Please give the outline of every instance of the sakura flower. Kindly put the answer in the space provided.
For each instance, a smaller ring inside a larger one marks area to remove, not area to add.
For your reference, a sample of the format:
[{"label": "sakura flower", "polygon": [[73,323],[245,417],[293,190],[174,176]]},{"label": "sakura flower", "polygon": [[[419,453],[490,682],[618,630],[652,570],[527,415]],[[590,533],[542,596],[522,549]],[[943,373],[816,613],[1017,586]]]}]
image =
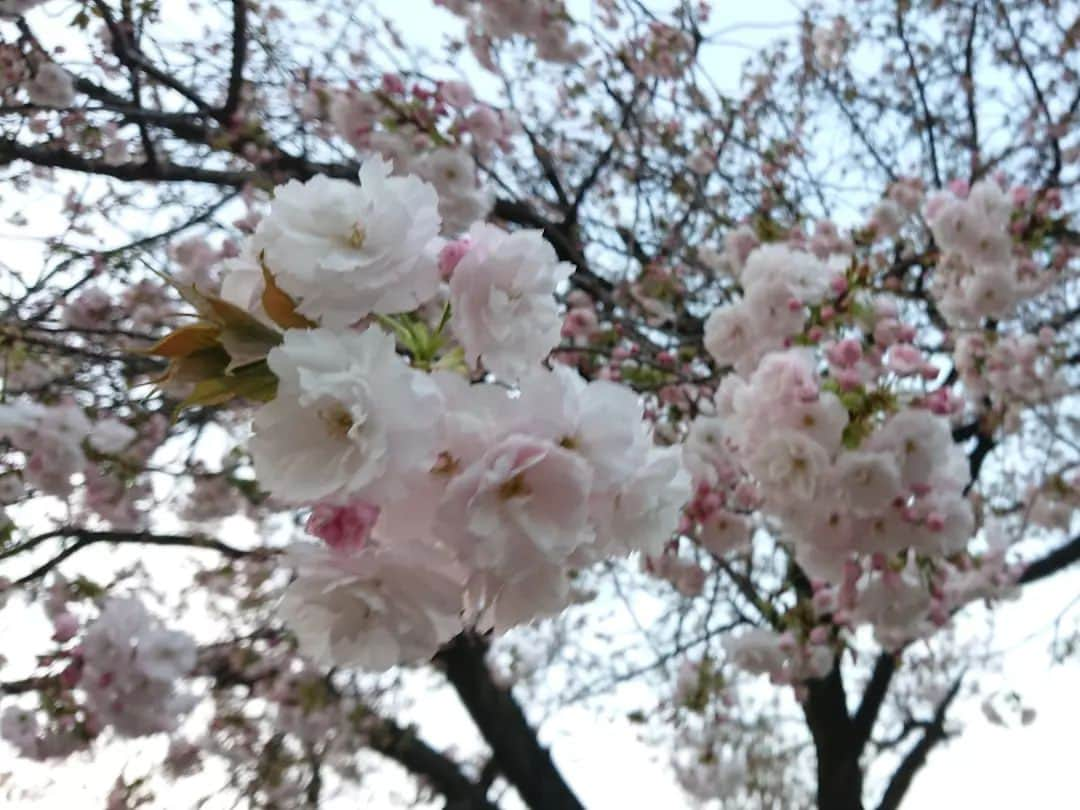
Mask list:
[{"label": "sakura flower", "polygon": [[135,667],[148,678],[163,681],[173,681],[192,672],[196,662],[197,650],[191,637],[185,633],[162,629],[154,629],[140,634],[135,653]]},{"label": "sakura flower", "polygon": [[674,448],[651,448],[646,461],[636,470],[633,477],[616,494],[608,506],[603,507],[603,517],[599,521],[597,548],[592,552],[594,561],[604,555],[636,551],[651,555],[659,554],[677,526],[680,511],[690,497],[690,479],[682,466],[678,450]]},{"label": "sakura flower", "polygon": [[720,366],[738,366],[753,350],[758,333],[753,320],[746,308],[740,304],[732,304],[714,309],[706,320],[704,327],[704,347]]},{"label": "sakura flower", "polygon": [[23,475],[26,482],[48,493],[64,496],[71,492],[71,478],[85,466],[86,458],[81,445],[91,430],[91,423],[79,407],[68,403],[48,407],[32,402],[21,401],[13,404],[0,404],[0,436],[8,439],[28,456]]},{"label": "sakura flower", "polygon": [[812,438],[832,455],[840,449],[844,429],[848,425],[849,418],[847,410],[836,395],[830,392],[823,392],[810,402],[795,402],[784,409],[781,419],[783,424]]},{"label": "sakura flower", "polygon": [[958,494],[939,494],[935,493],[918,504],[918,511],[924,520],[918,531],[913,533],[912,546],[927,553],[944,556],[952,555],[965,549],[975,532],[975,519],[970,502]]},{"label": "sakura flower", "polygon": [[843,453],[837,460],[833,474],[840,496],[856,516],[871,516],[888,507],[901,492],[900,469],[894,456],[888,453],[857,451]]},{"label": "sakura flower", "polygon": [[876,639],[887,649],[896,650],[908,642],[926,635],[934,629],[928,618],[930,595],[919,579],[918,571],[910,564],[897,576],[876,576],[860,588],[857,605],[852,613],[856,619],[873,625]]},{"label": "sakura flower", "polygon": [[330,103],[329,110],[330,121],[339,135],[355,148],[361,150],[366,148],[370,142],[369,137],[384,109],[382,104],[374,94],[354,92],[350,93],[335,93]]},{"label": "sakura flower", "polygon": [[437,545],[398,540],[386,545],[375,543],[351,554],[309,543],[298,543],[289,548],[287,560],[296,569],[296,579],[287,589],[280,608],[284,620],[299,639],[301,649],[319,663],[378,671],[428,658],[460,628],[461,589],[460,574]]},{"label": "sakura flower", "polygon": [[928,483],[936,469],[945,464],[953,447],[951,432],[945,420],[924,410],[914,409],[905,409],[893,415],[872,438],[871,444],[873,448],[894,453],[899,461],[902,481],[905,486]]},{"label": "sakura flower", "polygon": [[112,597],[106,601],[98,618],[91,623],[83,637],[81,646],[83,666],[79,685],[86,697],[87,708],[103,722],[110,724],[120,733],[130,737],[173,730],[195,702],[191,696],[177,689],[178,678],[194,669],[196,657],[194,642],[187,634],[166,629],[134,598]]},{"label": "sakura flower", "polygon": [[66,324],[77,329],[99,329],[105,325],[110,317],[114,317],[114,304],[110,295],[98,287],[90,287],[64,305],[63,319]]},{"label": "sakura flower", "polygon": [[303,184],[293,180],[278,189],[268,216],[259,224],[252,241],[253,252],[265,263],[279,287],[298,301],[298,312],[326,326],[341,329],[372,313],[392,313],[412,310],[435,295],[438,284],[434,248],[428,249],[439,230],[438,198],[433,187],[415,177],[390,177],[390,165],[377,156],[367,159],[360,170],[360,186],[343,180],[317,176]]},{"label": "sakura flower", "polygon": [[726,653],[734,665],[753,673],[777,673],[783,670],[787,656],[781,646],[781,637],[772,631],[761,628],[754,628],[739,635],[725,638],[722,643]]},{"label": "sakura flower", "polygon": [[821,480],[829,465],[829,459],[826,450],[817,442],[803,434],[792,430],[781,430],[766,438],[747,461],[748,468],[774,497],[781,500],[808,501],[814,498]]},{"label": "sakura flower", "polygon": [[520,434],[514,434],[499,442],[451,481],[439,511],[439,533],[458,558],[472,570],[496,570],[511,573],[515,570],[515,556],[527,550],[551,562],[563,561],[579,546],[591,539],[593,532],[588,523],[588,495],[593,475],[587,463],[573,452],[550,442]]},{"label": "sakura flower", "polygon": [[736,463],[729,449],[725,443],[725,433],[724,420],[719,417],[699,416],[692,423],[682,447],[683,463],[696,481],[715,486],[724,480],[735,476]]},{"label": "sakura flower", "polygon": [[[551,587],[566,597],[565,565],[574,552],[594,539],[595,533],[590,521],[589,496],[592,473],[584,458],[547,440],[513,433],[492,446],[481,457],[450,479],[436,515],[437,534],[470,575],[468,585],[471,608],[477,616],[491,610],[500,623],[510,614],[521,621],[547,611],[552,603]],[[522,588],[542,599],[534,604],[522,603]],[[513,607],[502,602],[514,601]]]},{"label": "sakura flower", "polygon": [[913,539],[913,527],[900,510],[894,508],[857,522],[854,537],[858,550],[870,554],[880,552],[886,554],[893,554],[909,547]]},{"label": "sakura flower", "polygon": [[829,290],[830,271],[826,265],[812,254],[777,244],[768,244],[757,248],[748,255],[740,276],[744,288],[748,290],[777,281],[786,288],[788,296],[806,304],[820,303]]},{"label": "sakura flower", "polygon": [[409,164],[409,170],[432,185],[438,193],[438,210],[443,222],[443,232],[449,235],[460,233],[487,215],[493,202],[491,195],[477,185],[475,162],[469,153],[462,149],[440,148],[422,154]]},{"label": "sakura flower", "polygon": [[575,371],[565,366],[556,366],[551,372],[539,367],[523,381],[519,412],[530,434],[542,436],[583,457],[593,470],[593,488],[607,491],[616,488],[629,479],[643,464],[651,444],[640,398],[627,387],[603,380],[587,382]]},{"label": "sakura flower", "polygon": [[702,525],[697,539],[703,547],[714,555],[722,556],[729,553],[748,549],[750,542],[750,523],[745,517],[725,510],[718,510],[710,515]]},{"label": "sakura flower", "polygon": [[438,389],[443,402],[435,460],[432,464],[417,469],[402,482],[410,496],[399,501],[381,503],[380,526],[387,536],[428,536],[435,531],[436,512],[448,486],[461,471],[476,461],[491,447],[510,433],[515,421],[511,399],[503,387],[492,384],[471,384],[459,374],[437,371],[430,376]]},{"label": "sakura flower", "polygon": [[373,326],[362,333],[347,332],[337,333],[322,329],[287,331],[283,344],[271,350],[267,361],[279,381],[277,397],[256,412],[250,448],[259,482],[283,502],[294,503],[375,493],[389,499],[403,496],[403,479],[413,470],[430,468],[435,462],[434,431],[442,400],[431,378],[408,367],[396,353],[393,337]]},{"label": "sakura flower", "polygon": [[306,524],[307,531],[323,540],[330,547],[342,551],[358,551],[365,546],[378,518],[380,510],[378,506],[365,501],[353,501],[343,505],[335,505],[331,503],[319,503],[314,506]]},{"label": "sakura flower", "polygon": [[508,233],[489,225],[479,224],[469,230],[470,249],[459,261],[450,280],[450,299],[453,311],[452,330],[464,348],[466,358],[471,365],[480,362],[490,371],[510,379],[518,378],[545,357],[559,341],[561,324],[554,296],[555,288],[569,277],[573,266],[557,260],[554,250],[536,230]]},{"label": "sakura flower", "polygon": [[72,106],[75,100],[75,87],[71,76],[60,66],[51,62],[47,62],[38,66],[34,77],[24,85],[32,103],[41,106],[63,108]]}]

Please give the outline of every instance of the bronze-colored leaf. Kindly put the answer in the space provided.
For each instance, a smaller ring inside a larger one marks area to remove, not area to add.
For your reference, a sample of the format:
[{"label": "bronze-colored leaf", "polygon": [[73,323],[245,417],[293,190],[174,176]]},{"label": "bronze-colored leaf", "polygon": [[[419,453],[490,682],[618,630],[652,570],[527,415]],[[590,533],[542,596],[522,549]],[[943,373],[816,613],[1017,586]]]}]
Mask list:
[{"label": "bronze-colored leaf", "polygon": [[264,290],[261,299],[263,307],[269,317],[278,325],[286,329],[291,328],[303,329],[312,328],[317,325],[296,311],[296,302],[276,284],[274,277],[263,264]]},{"label": "bronze-colored leaf", "polygon": [[200,350],[217,345],[220,332],[220,328],[214,324],[196,323],[176,330],[162,338],[150,348],[143,350],[146,354],[174,359],[190,355]]}]

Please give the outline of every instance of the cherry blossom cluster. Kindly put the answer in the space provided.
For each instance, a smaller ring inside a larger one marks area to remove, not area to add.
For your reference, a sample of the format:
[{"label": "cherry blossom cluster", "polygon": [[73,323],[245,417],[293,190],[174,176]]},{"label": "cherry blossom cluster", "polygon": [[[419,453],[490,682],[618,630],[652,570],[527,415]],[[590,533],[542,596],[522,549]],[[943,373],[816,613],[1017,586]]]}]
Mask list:
[{"label": "cherry blossom cluster", "polygon": [[[737,800],[747,795],[770,795],[781,801],[792,792],[790,776],[783,776],[789,763],[784,761],[798,749],[786,745],[767,713],[777,708],[761,701],[761,689],[742,689],[746,681],[738,670],[719,665],[714,659],[690,657],[682,661],[676,674],[670,707],[675,728],[672,741],[671,764],[682,788],[703,803],[722,795],[727,800]],[[778,644],[776,638],[757,633],[748,633],[744,650],[756,642],[771,650]],[[745,658],[740,652],[738,667]]]},{"label": "cherry blossom cluster", "polygon": [[822,678],[832,669],[835,658],[835,651],[826,629],[822,627],[809,634],[809,638],[802,642],[791,632],[779,634],[765,628],[755,628],[734,636],[724,639],[724,649],[730,662],[737,667],[752,673],[768,674],[772,682],[778,684],[795,684],[810,678]]},{"label": "cherry blossom cluster", "polygon": [[[748,551],[753,527],[763,524],[785,542],[814,583],[813,620],[801,614],[797,627],[784,634],[763,630],[730,639],[729,656],[750,671],[767,672],[776,682],[795,682],[827,672],[840,641],[832,626],[873,625],[884,643],[894,647],[944,623],[960,597],[978,590],[956,566],[967,565],[966,549],[976,530],[974,511],[964,495],[969,476],[966,455],[953,440],[949,417],[962,405],[941,389],[925,390],[940,372],[912,342],[916,331],[902,322],[897,306],[886,297],[863,294],[864,273],[833,229],[818,229],[807,250],[795,244],[755,246],[747,233],[734,232],[715,262],[735,270],[744,296],[714,310],[705,323],[705,346],[719,365],[735,367],[720,383],[711,410],[692,422],[683,449],[685,464],[694,476],[695,492],[682,526],[704,548],[717,556]],[[987,564],[981,582],[991,590],[1009,584]]]},{"label": "cherry blossom cluster", "polygon": [[467,40],[478,61],[490,70],[495,70],[491,48],[495,43],[519,36],[534,46],[538,59],[556,63],[573,63],[585,54],[585,46],[571,39],[573,21],[567,11],[563,0],[435,0],[436,4],[459,16],[466,18],[469,24]]},{"label": "cherry blossom cluster", "polygon": [[999,334],[991,332],[965,332],[956,337],[953,355],[956,369],[968,399],[977,405],[988,403],[992,410],[1001,413],[1006,429],[1017,429],[1020,415],[1025,407],[1062,395],[1067,389],[1053,352],[1054,336],[1049,329],[1039,335],[1025,334]]},{"label": "cherry blossom cluster", "polygon": [[727,241],[724,254],[737,274],[744,294],[738,301],[715,308],[705,323],[705,347],[720,366],[730,366],[743,375],[751,371],[767,353],[782,348],[806,329],[811,307],[819,307],[828,298],[844,292],[844,266],[830,266],[810,252],[779,244],[762,245],[745,255],[747,248],[753,248],[752,234],[737,230]]},{"label": "cherry blossom cluster", "polygon": [[644,36],[629,43],[632,55],[630,68],[638,78],[646,78],[652,76],[669,79],[676,79],[686,71],[695,54],[695,43],[693,37],[685,31],[657,20],[650,23]]},{"label": "cherry blossom cluster", "polygon": [[327,119],[334,133],[363,156],[378,155],[389,161],[399,175],[414,175],[433,185],[439,194],[439,210],[446,234],[456,234],[487,215],[493,203],[490,193],[477,181],[475,155],[489,159],[497,149],[507,150],[516,128],[515,118],[477,100],[470,85],[461,81],[440,81],[430,88],[416,83],[409,88],[400,76],[390,73],[384,75],[378,87],[372,89],[320,87],[308,93],[303,103],[310,116]]},{"label": "cherry blossom cluster", "polygon": [[0,718],[0,735],[27,757],[41,759],[65,755],[84,747],[107,727],[124,736],[135,737],[173,730],[195,703],[194,697],[177,690],[177,681],[195,670],[197,650],[189,634],[166,628],[133,597],[108,597],[99,614],[80,635],[80,622],[69,609],[59,585],[46,604],[53,622],[55,641],[66,646],[51,659],[66,663],[60,674],[49,679],[48,700],[40,709],[28,709],[11,703]]},{"label": "cherry blossom cluster", "polygon": [[842,65],[850,46],[851,38],[850,24],[842,17],[836,17],[828,24],[822,24],[814,26],[810,34],[810,44],[814,59],[824,71],[834,71]]},{"label": "cherry blossom cluster", "polygon": [[1001,319],[1012,314],[1017,304],[1033,296],[1054,282],[1054,274],[1040,269],[1035,260],[1018,246],[1014,224],[1022,231],[1026,222],[1018,213],[1031,194],[1021,188],[1015,189],[1010,198],[993,179],[976,182],[970,189],[962,182],[952,184],[951,190],[930,197],[926,204],[925,217],[942,252],[934,277],[932,289],[942,313],[951,324],[958,326],[977,326],[984,318]]},{"label": "cherry blossom cluster", "polygon": [[68,496],[73,490],[72,477],[90,468],[87,451],[98,454],[115,455],[129,448],[137,436],[136,430],[121,421],[109,417],[93,422],[80,407],[71,402],[48,406],[28,400],[20,400],[12,404],[0,405],[0,437],[8,440],[15,449],[22,451],[25,457],[21,472],[23,481],[44,493],[61,496]]},{"label": "cherry blossom cluster", "polygon": [[[220,337],[234,364],[272,376],[273,395],[256,413],[249,446],[258,483],[279,503],[311,509],[307,529],[326,545],[301,544],[290,553],[298,575],[281,608],[305,649],[319,660],[376,669],[429,656],[467,622],[505,628],[560,609],[571,599],[574,572],[611,556],[643,551],[657,555],[675,528],[689,489],[678,449],[655,447],[638,394],[612,381],[587,381],[567,366],[545,367],[542,362],[559,341],[563,322],[554,294],[573,271],[538,233],[477,224],[455,242],[442,240],[437,190],[416,176],[391,176],[389,165],[376,155],[363,164],[358,184],[322,177],[281,186],[245,250],[247,262],[234,262],[222,285],[223,296],[258,320],[270,347],[262,361],[247,338]],[[183,329],[162,345],[188,339]]]},{"label": "cherry blossom cluster", "polygon": [[[63,67],[37,54],[26,55],[19,46],[4,43],[0,45],[0,93],[4,96],[14,95],[19,90],[23,91],[31,104],[47,108],[69,108],[75,101],[75,88],[73,78]],[[0,7],[0,16],[7,14],[16,15],[24,13],[33,3],[22,3],[13,8]]]}]

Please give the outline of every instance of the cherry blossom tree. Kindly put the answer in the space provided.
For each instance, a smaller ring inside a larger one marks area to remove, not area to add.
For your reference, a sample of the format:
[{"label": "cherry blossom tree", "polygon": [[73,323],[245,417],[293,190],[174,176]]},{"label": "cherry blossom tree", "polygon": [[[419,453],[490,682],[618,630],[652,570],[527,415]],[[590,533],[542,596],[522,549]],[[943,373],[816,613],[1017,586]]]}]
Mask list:
[{"label": "cherry blossom tree", "polygon": [[[191,806],[314,807],[367,794],[373,806],[581,808],[584,804],[537,734],[543,718],[569,706],[631,719],[692,806],[895,809],[934,749],[954,734],[949,708],[975,698],[997,723],[1031,722],[1021,693],[987,693],[979,675],[995,666],[992,611],[1080,559],[1077,394],[1080,234],[1073,221],[1080,162],[1080,12],[1069,2],[874,0],[812,3],[733,77],[720,74],[745,31],[701,1],[435,0],[407,4],[172,0],[5,0],[0,3],[0,148],[6,245],[2,278],[0,456],[2,599],[24,634],[4,651],[0,735],[25,763],[108,762],[109,752],[157,751],[120,767],[107,808],[164,807],[188,790]],[[470,722],[452,730],[411,710],[435,692]],[[1053,657],[1075,660],[1080,625],[1059,615]]]}]

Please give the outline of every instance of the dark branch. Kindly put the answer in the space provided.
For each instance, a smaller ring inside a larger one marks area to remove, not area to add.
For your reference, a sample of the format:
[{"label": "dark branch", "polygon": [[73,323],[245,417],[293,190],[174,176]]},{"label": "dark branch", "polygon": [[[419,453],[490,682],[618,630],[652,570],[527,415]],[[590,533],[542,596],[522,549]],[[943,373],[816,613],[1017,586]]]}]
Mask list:
[{"label": "dark branch", "polygon": [[862,697],[860,704],[853,717],[852,724],[853,743],[860,754],[869,739],[897,666],[897,655],[884,650],[877,658],[872,674]]},{"label": "dark branch", "polygon": [[373,729],[367,731],[370,746],[381,754],[396,761],[412,773],[421,777],[429,784],[447,798],[446,810],[496,810],[496,806],[486,798],[486,785],[473,783],[461,771],[455,762],[431,747],[418,737],[414,729],[402,727],[390,719],[381,718]]},{"label": "dark branch", "polygon": [[1021,584],[1026,584],[1043,579],[1068,567],[1080,560],[1080,534],[1062,546],[1036,561],[1029,563],[1017,581]]},{"label": "dark branch", "polygon": [[72,544],[28,574],[15,580],[15,584],[22,585],[41,578],[62,562],[87,547],[99,543],[130,543],[174,547],[183,547],[218,551],[233,560],[256,552],[239,549],[214,539],[192,535],[159,535],[148,532],[90,531],[79,529],[61,529],[38,536],[5,553],[5,556],[30,549],[49,539],[65,537],[75,539]]},{"label": "dark branch", "polygon": [[947,711],[959,692],[963,676],[961,675],[953,684],[949,691],[938,705],[933,719],[926,727],[921,738],[906,755],[890,780],[878,810],[897,810],[913,779],[917,772],[924,764],[931,749],[949,736],[944,728]]},{"label": "dark branch", "polygon": [[435,657],[435,662],[440,665],[493,752],[493,758],[500,772],[516,789],[526,804],[533,810],[584,810],[583,805],[566,783],[545,748],[539,743],[536,734],[510,691],[495,683],[485,660],[487,642],[476,633],[464,632],[443,647]]},{"label": "dark branch", "polygon": [[239,108],[243,83],[243,73],[247,50],[247,0],[233,0],[232,61],[226,99],[219,117],[226,125]]}]

